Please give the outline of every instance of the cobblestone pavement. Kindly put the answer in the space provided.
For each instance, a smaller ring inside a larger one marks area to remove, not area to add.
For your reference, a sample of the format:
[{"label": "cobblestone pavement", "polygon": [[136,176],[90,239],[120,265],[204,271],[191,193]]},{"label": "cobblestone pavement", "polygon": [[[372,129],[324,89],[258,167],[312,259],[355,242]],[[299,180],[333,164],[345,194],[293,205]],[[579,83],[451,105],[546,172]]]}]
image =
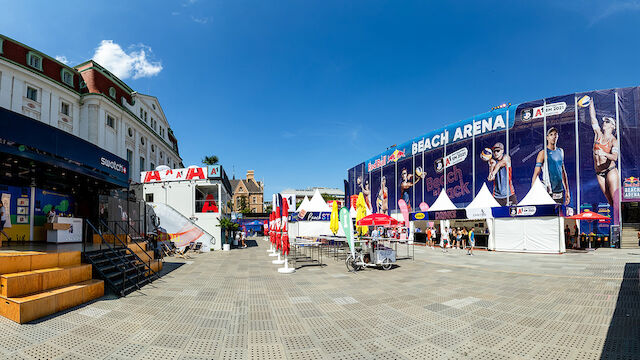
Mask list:
[{"label": "cobblestone pavement", "polygon": [[640,353],[640,299],[638,295],[638,275],[640,251],[609,250],[561,255],[543,255],[479,252],[472,258],[459,249],[444,255],[441,251],[422,247],[416,248],[416,260],[400,260],[398,266],[389,271],[371,269],[348,274],[344,262],[325,257],[326,267],[305,267],[290,275],[279,274],[266,253],[266,242],[257,239],[257,247],[196,255],[189,261],[168,259],[164,271],[175,268],[160,280],[124,298],[106,296],[95,302],[31,324],[19,325],[0,317],[0,357],[11,359],[291,359],[506,359],[510,358],[561,359],[638,358]]}]

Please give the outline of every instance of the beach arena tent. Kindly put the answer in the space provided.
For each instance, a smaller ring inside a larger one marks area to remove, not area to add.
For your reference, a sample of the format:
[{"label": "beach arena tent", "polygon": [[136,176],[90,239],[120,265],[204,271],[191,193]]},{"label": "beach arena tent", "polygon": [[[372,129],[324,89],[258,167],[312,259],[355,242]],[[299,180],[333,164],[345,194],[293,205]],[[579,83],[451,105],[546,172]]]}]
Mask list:
[{"label": "beach arena tent", "polygon": [[495,199],[484,183],[480,191],[476,195],[474,199],[465,209],[467,214],[467,218],[470,219],[486,220],[487,229],[490,229],[488,240],[488,248],[491,249],[495,248],[494,227],[495,222],[493,217],[491,208],[500,207],[500,204]]},{"label": "beach arena tent", "polygon": [[443,188],[438,197],[435,201],[431,206],[428,211],[436,211],[449,210],[453,210],[457,209],[457,208],[450,199],[446,193],[446,192]]},{"label": "beach arena tent", "polygon": [[[494,236],[495,246],[494,250],[501,251],[535,252],[540,253],[562,253],[566,251],[565,246],[563,229],[564,225],[564,219],[560,216],[537,216],[521,216],[498,218],[495,219],[494,228]],[[537,178],[529,192],[516,207],[516,209],[526,211],[534,208],[539,205],[549,205],[556,204],[554,200],[548,194],[545,187],[539,179]]]}]

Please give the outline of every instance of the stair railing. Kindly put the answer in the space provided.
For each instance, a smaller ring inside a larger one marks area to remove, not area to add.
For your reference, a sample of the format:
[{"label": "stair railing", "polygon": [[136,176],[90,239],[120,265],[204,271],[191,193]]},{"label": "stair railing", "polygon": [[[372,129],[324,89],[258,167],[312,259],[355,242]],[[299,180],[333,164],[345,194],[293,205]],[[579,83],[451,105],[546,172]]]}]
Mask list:
[{"label": "stair railing", "polygon": [[[115,231],[112,231],[101,219],[101,221],[114,235],[122,245],[125,251],[129,253],[142,264],[146,267],[145,272],[149,271],[149,277],[153,276],[158,280],[159,276],[151,267],[151,262],[146,263],[139,257],[137,253],[129,248],[127,244],[120,239],[116,234],[115,236]],[[120,229],[124,234],[125,236],[129,236],[128,235],[121,225],[117,222],[113,222],[116,227]],[[138,274],[138,284],[140,281],[140,272],[138,268],[135,263],[131,262],[134,267],[135,267]],[[140,245],[134,242],[138,248],[144,252],[147,257],[151,258],[149,254],[144,251]]]},{"label": "stair railing", "polygon": [[[107,258],[111,264],[117,269],[121,271],[123,275],[123,279],[121,289],[118,289],[115,285],[100,268],[96,266],[96,269],[105,280],[110,287],[117,293],[119,292],[121,296],[124,296],[126,285],[125,277],[126,273],[127,265],[124,261],[118,254],[115,250],[104,238],[102,233],[87,219],[85,222],[92,230],[94,235],[95,233],[100,237],[101,241],[99,248],[101,251],[103,243],[109,251],[114,255],[114,258],[118,259],[123,264],[116,264],[111,257],[107,257]],[[83,253],[86,253],[86,244],[83,243]],[[89,258],[87,257],[90,262],[94,262]],[[93,239],[93,236],[90,238]]]}]

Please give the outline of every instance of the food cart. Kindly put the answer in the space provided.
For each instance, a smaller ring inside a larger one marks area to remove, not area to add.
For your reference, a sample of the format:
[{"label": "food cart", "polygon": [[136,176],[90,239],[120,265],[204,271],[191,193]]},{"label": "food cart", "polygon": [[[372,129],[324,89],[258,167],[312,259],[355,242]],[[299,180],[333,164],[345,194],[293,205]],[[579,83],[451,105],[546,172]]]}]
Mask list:
[{"label": "food cart", "polygon": [[[396,251],[393,249],[384,245],[381,238],[377,237],[359,237],[356,242],[361,245],[355,249],[355,255],[349,254],[345,261],[346,266],[349,271],[356,271],[361,270],[367,267],[380,267],[384,270],[388,270],[392,268],[393,264],[396,263]],[[383,226],[387,227],[397,225],[398,221],[392,217],[382,214],[372,214],[360,219],[357,223],[358,226]]]}]

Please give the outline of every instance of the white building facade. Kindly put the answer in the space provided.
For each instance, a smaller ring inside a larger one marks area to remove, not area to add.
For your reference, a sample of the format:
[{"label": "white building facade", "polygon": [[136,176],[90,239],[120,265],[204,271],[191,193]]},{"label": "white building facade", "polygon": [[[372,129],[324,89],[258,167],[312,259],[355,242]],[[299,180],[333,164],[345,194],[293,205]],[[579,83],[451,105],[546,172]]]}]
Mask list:
[{"label": "white building facade", "polygon": [[167,119],[157,98],[135,92],[122,81],[94,61],[88,61],[75,67],[70,67],[38,51],[0,34],[0,107],[16,112],[67,132],[87,141],[129,162],[129,178],[133,184],[139,181],[139,177],[134,175],[163,164],[173,168],[182,167],[182,160],[178,151],[177,140],[172,132]]}]

